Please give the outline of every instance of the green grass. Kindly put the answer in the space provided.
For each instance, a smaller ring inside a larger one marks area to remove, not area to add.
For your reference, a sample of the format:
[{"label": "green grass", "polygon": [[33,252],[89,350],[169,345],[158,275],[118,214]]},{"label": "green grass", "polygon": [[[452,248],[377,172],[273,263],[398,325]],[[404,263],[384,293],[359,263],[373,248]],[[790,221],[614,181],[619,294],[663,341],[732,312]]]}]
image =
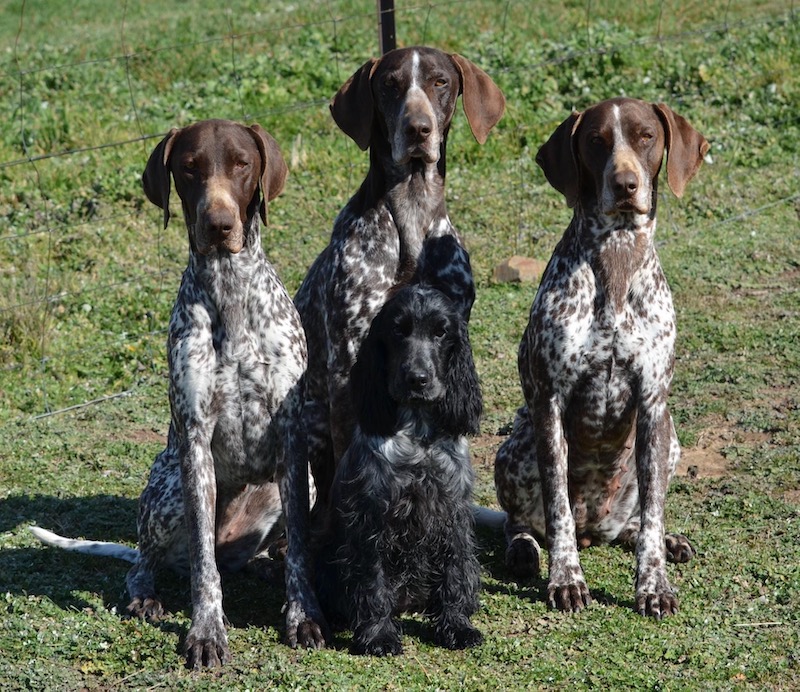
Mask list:
[{"label": "green grass", "polygon": [[674,294],[680,332],[671,404],[686,458],[667,500],[668,526],[693,538],[698,558],[669,572],[682,597],[680,614],[657,624],[632,613],[634,556],[613,548],[589,548],[581,557],[596,604],[576,617],[548,611],[543,601],[544,580],[518,585],[505,572],[501,537],[480,533],[483,589],[477,623],[487,637],[482,648],[456,653],[431,647],[427,623],[407,617],[404,657],[386,660],[351,657],[346,632],[323,652],[293,651],[281,644],[283,589],[242,575],[225,582],[233,662],[221,671],[193,674],[183,669],[178,649],[189,623],[189,584],[167,574],[159,584],[172,614],[157,626],[124,620],[124,564],[42,548],[25,529],[34,522],[71,535],[135,543],[136,500],[169,422],[163,333],[186,256],[186,232],[177,221],[162,231],[159,210],[146,203],[139,182],[148,154],[166,129],[210,116],[259,121],[279,140],[291,170],[285,193],[272,204],[263,244],[292,292],[327,241],[333,219],[366,172],[367,157],[332,124],[326,104],[339,85],[377,48],[374,2],[289,3],[246,0],[162,3],[24,2],[13,0],[0,7],[0,318],[0,681],[7,689],[339,689],[608,689],[792,689],[800,686],[800,266],[798,258],[800,135],[800,18],[790,2],[639,3],[569,2],[558,7],[521,0],[398,4],[398,36],[403,44],[428,43],[463,54],[489,71],[508,97],[507,114],[482,148],[471,138],[462,113],[456,115],[448,149],[448,207],[469,246],[479,289],[470,329],[486,404],[484,433],[473,445],[479,501],[493,505],[492,463],[501,435],[521,400],[515,354],[536,286],[494,284],[492,268],[513,253],[546,259],[569,219],[568,209],[534,164],[537,148],[570,110],[621,93],[670,104],[711,141],[711,157],[679,201],[664,191],[659,204],[659,252]]}]

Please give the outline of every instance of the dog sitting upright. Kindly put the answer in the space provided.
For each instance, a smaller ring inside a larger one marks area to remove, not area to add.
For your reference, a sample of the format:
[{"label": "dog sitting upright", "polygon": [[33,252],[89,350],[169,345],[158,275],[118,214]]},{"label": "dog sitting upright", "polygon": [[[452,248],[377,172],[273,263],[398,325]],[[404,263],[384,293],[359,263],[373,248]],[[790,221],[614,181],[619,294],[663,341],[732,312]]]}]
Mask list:
[{"label": "dog sitting upright", "polygon": [[402,653],[401,632],[396,616],[403,611],[422,610],[434,621],[434,639],[440,645],[454,649],[476,646],[483,638],[469,620],[476,609],[481,575],[473,544],[471,497],[473,475],[466,434],[478,432],[482,403],[465,321],[454,302],[441,292],[430,287],[414,286],[399,290],[375,317],[352,371],[351,388],[357,419],[353,440],[336,469],[327,516],[327,530],[320,541],[318,591],[322,607],[331,618],[353,629],[352,651],[359,654],[390,655]]},{"label": "dog sitting upright", "polygon": [[446,144],[460,94],[470,130],[481,144],[500,119],[506,104],[502,93],[488,75],[464,57],[428,47],[409,47],[391,51],[378,59],[370,59],[350,77],[333,98],[330,110],[337,125],[363,149],[369,149],[370,168],[361,186],[337,216],[329,243],[312,265],[295,298],[308,339],[309,359],[304,416],[309,436],[309,454],[320,502],[325,504],[336,464],[349,444],[355,420],[349,389],[350,372],[371,322],[397,284],[424,281],[442,290],[457,303],[459,311],[468,320],[475,294],[469,256],[447,212],[445,196]]},{"label": "dog sitting upright", "polygon": [[540,551],[535,536],[546,536],[549,553],[548,601],[552,607],[577,612],[591,601],[579,560],[577,548],[612,541],[636,548],[636,611],[659,618],[677,611],[677,597],[666,575],[665,558],[678,563],[690,560],[695,552],[685,536],[664,533],[664,505],[667,487],[681,453],[667,401],[674,366],[675,318],[671,295],[655,249],[657,185],[665,150],[667,182],[678,197],[700,166],[709,144],[688,122],[665,105],[619,97],[596,105],[566,119],[539,151],[537,161],[551,184],[564,195],[575,212],[543,275],[519,350],[519,372],[527,406],[519,410],[512,433],[497,454],[495,472],[498,499],[506,511],[507,567],[520,576],[539,576]]},{"label": "dog sitting upright", "polygon": [[112,544],[64,539],[32,526],[34,533],[48,544],[92,554],[114,556],[134,563],[127,575],[130,614],[156,620],[164,611],[154,585],[157,570],[166,566],[191,576],[192,620],[184,645],[189,667],[216,666],[230,659],[223,608],[220,572],[241,570],[279,533],[283,514],[289,543],[286,561],[286,639],[291,646],[322,647],[327,628],[312,588],[307,555],[309,492],[305,432],[299,421],[307,353],[304,333],[296,310],[273,266],[267,260],[261,245],[259,217],[266,223],[268,202],[282,191],[288,170],[275,140],[257,124],[250,127],[226,120],[209,120],[171,131],[153,150],[142,177],[146,197],[164,211],[164,227],[169,220],[171,178],[180,198],[189,241],[189,259],[172,312],[168,336],[169,392],[171,419],[166,448],[156,457],[139,503],[138,550]]}]

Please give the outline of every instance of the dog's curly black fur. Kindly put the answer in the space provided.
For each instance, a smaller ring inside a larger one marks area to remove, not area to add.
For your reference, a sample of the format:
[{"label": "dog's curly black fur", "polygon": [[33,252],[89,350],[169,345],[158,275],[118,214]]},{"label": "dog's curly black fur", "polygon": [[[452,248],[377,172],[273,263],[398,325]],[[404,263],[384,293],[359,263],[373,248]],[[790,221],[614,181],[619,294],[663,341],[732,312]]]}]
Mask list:
[{"label": "dog's curly black fur", "polygon": [[480,583],[479,565],[474,551],[471,500],[473,477],[466,435],[478,432],[482,401],[465,322],[452,301],[440,291],[423,285],[399,289],[375,318],[352,371],[352,392],[359,421],[351,444],[336,470],[320,553],[318,584],[320,599],[332,620],[353,629],[352,652],[375,655],[402,654],[401,631],[396,615],[406,611],[422,611],[432,618],[435,642],[451,649],[472,647],[482,642],[482,635],[469,621],[477,608]]}]

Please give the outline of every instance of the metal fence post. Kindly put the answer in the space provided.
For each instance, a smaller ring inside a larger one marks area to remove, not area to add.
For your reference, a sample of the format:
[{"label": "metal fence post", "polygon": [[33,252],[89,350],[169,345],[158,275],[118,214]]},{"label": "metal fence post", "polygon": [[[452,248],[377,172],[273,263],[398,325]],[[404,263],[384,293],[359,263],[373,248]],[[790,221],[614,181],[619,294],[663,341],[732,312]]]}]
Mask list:
[{"label": "metal fence post", "polygon": [[394,7],[394,0],[377,0],[378,9],[379,31],[379,47],[382,55],[396,47],[395,16]]}]

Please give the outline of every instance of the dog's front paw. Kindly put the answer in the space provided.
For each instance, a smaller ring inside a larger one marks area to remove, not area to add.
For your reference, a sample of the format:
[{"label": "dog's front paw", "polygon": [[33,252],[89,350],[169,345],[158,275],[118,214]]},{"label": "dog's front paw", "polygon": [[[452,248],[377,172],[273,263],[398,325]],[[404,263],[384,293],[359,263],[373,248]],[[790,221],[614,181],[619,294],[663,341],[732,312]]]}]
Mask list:
[{"label": "dog's front paw", "polygon": [[193,624],[187,636],[184,649],[188,667],[196,670],[203,667],[218,667],[228,662],[231,656],[224,624],[220,622],[211,627],[201,627]]},{"label": "dog's front paw", "polygon": [[563,564],[559,565],[558,561],[552,559],[550,567],[550,575],[547,590],[547,597],[548,605],[552,608],[568,612],[579,612],[591,604],[591,596],[579,563],[572,564],[570,560]]},{"label": "dog's front paw", "polygon": [[670,615],[675,615],[678,611],[678,599],[673,589],[668,584],[662,588],[654,591],[637,590],[635,609],[640,615],[647,616],[651,616],[658,620]]},{"label": "dog's front paw", "polygon": [[665,539],[667,561],[674,563],[684,563],[689,561],[696,555],[696,551],[686,536],[679,534],[666,534]]},{"label": "dog's front paw", "polygon": [[483,641],[483,634],[471,624],[467,623],[458,627],[438,628],[435,634],[435,642],[440,646],[453,650],[471,648],[480,645]]},{"label": "dog's front paw", "polygon": [[568,584],[549,584],[547,592],[548,594],[548,604],[551,608],[569,612],[579,612],[591,604],[591,596],[585,581],[579,581]]},{"label": "dog's front paw", "polygon": [[506,551],[505,558],[507,568],[517,579],[540,578],[541,549],[536,540],[528,534],[517,534],[512,540]]},{"label": "dog's front paw", "polygon": [[320,611],[311,612],[307,613],[298,602],[294,602],[287,607],[286,624],[286,643],[292,648],[322,649],[326,647],[326,643],[330,638],[328,624]]},{"label": "dog's front paw", "polygon": [[354,633],[351,649],[352,653],[360,655],[383,656],[395,656],[403,654],[400,626],[393,622],[379,628],[372,626],[358,627]]}]

